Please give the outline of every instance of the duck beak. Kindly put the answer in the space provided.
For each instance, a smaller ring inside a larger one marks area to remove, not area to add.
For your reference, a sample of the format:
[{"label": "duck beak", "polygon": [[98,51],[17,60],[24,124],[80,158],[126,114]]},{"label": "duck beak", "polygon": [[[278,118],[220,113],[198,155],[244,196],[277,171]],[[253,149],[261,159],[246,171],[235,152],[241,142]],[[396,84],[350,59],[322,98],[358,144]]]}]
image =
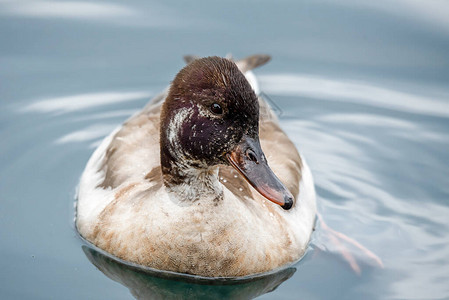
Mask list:
[{"label": "duck beak", "polygon": [[226,156],[232,167],[234,167],[260,194],[269,200],[279,205],[284,209],[287,210],[291,208],[294,200],[293,196],[290,192],[273,172],[268,165],[264,154],[261,148],[259,140],[244,136],[241,142],[235,147],[233,151],[229,152]]}]

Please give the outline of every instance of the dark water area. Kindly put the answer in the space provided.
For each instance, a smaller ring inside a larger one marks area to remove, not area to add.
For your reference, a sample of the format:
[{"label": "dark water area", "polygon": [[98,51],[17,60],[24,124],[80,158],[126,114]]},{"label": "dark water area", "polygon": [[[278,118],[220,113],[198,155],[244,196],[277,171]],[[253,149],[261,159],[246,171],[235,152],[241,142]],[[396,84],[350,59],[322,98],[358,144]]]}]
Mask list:
[{"label": "dark water area", "polygon": [[[194,297],[207,298],[322,299],[449,299],[449,4],[445,1],[394,0],[366,1],[345,0],[305,1],[123,1],[2,1],[0,8],[0,299],[112,299]],[[335,244],[320,221],[307,254],[299,263],[279,274],[250,283],[221,286],[163,279],[125,268],[84,247],[73,226],[74,197],[79,178],[89,157],[102,138],[143,106],[153,96],[165,88],[183,65],[182,56],[188,54],[225,56],[228,52],[239,58],[255,53],[266,53],[274,57],[269,64],[255,71],[261,89],[279,108],[281,125],[307,160],[315,179],[319,212],[327,225],[364,246],[382,260],[383,268],[363,251],[347,242]],[[360,270],[356,272],[342,253],[350,253]]]}]

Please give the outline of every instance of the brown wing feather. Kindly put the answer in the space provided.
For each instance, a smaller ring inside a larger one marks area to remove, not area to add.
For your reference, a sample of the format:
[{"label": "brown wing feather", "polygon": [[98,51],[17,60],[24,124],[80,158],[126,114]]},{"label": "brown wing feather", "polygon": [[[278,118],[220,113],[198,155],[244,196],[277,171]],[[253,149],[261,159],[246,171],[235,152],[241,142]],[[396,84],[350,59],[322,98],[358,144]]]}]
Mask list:
[{"label": "brown wing feather", "polygon": [[156,167],[159,166],[160,157],[159,152],[159,130],[160,110],[161,106],[159,105],[150,109],[145,110],[130,118],[115,135],[107,149],[105,155],[101,169],[106,173],[103,181],[99,186],[105,188],[115,188],[125,181],[136,176],[136,168],[126,168],[132,162],[132,157],[144,157],[145,159],[139,162],[142,168],[141,173],[142,177]]}]

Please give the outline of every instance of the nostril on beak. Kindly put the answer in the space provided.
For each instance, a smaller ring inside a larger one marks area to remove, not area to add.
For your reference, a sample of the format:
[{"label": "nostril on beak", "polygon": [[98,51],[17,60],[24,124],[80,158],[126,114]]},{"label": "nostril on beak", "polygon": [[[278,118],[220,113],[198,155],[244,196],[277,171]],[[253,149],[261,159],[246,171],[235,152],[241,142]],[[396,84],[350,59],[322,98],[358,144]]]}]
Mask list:
[{"label": "nostril on beak", "polygon": [[256,163],[257,164],[259,164],[259,162],[256,155],[253,150],[249,149],[246,151],[246,155],[248,159]]}]

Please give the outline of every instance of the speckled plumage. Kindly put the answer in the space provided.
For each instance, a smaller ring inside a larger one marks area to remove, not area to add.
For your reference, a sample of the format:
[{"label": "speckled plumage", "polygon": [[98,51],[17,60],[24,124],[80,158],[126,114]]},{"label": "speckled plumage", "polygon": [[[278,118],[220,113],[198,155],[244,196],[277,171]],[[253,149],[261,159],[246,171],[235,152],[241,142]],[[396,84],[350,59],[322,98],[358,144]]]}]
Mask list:
[{"label": "speckled plumage", "polygon": [[[252,188],[238,172],[219,158],[208,158],[212,153],[195,154],[193,158],[185,151],[179,152],[175,146],[170,154],[178,163],[197,159],[199,165],[207,163],[212,165],[202,168],[187,168],[183,165],[179,169],[194,173],[181,176],[161,169],[160,147],[165,143],[184,143],[176,134],[192,114],[188,108],[182,110],[182,115],[169,113],[176,110],[172,104],[162,107],[168,92],[164,92],[105,139],[89,160],[80,182],[77,210],[77,229],[84,238],[117,257],[140,264],[159,269],[212,277],[228,277],[241,276],[268,271],[299,259],[306,249],[315,220],[315,194],[310,171],[293,144],[279,127],[277,119],[262,98],[254,98],[260,111],[260,117],[258,121],[260,143],[271,168],[297,200],[291,210],[285,210],[265,198]],[[229,61],[232,70],[217,70],[209,86],[196,85],[190,92],[205,95],[213,92],[213,85],[218,82],[220,87],[228,87],[235,78],[236,67]],[[237,64],[244,70],[250,69],[262,60],[252,58]],[[173,177],[168,180],[173,183],[174,188],[164,183],[164,177],[168,174]],[[249,85],[245,80],[243,90],[254,95]],[[168,97],[181,97],[189,93],[182,89],[176,89],[183,94]],[[225,96],[226,90],[218,88],[216,95]],[[165,124],[161,125],[161,110]],[[161,133],[166,128],[166,134]]]}]

